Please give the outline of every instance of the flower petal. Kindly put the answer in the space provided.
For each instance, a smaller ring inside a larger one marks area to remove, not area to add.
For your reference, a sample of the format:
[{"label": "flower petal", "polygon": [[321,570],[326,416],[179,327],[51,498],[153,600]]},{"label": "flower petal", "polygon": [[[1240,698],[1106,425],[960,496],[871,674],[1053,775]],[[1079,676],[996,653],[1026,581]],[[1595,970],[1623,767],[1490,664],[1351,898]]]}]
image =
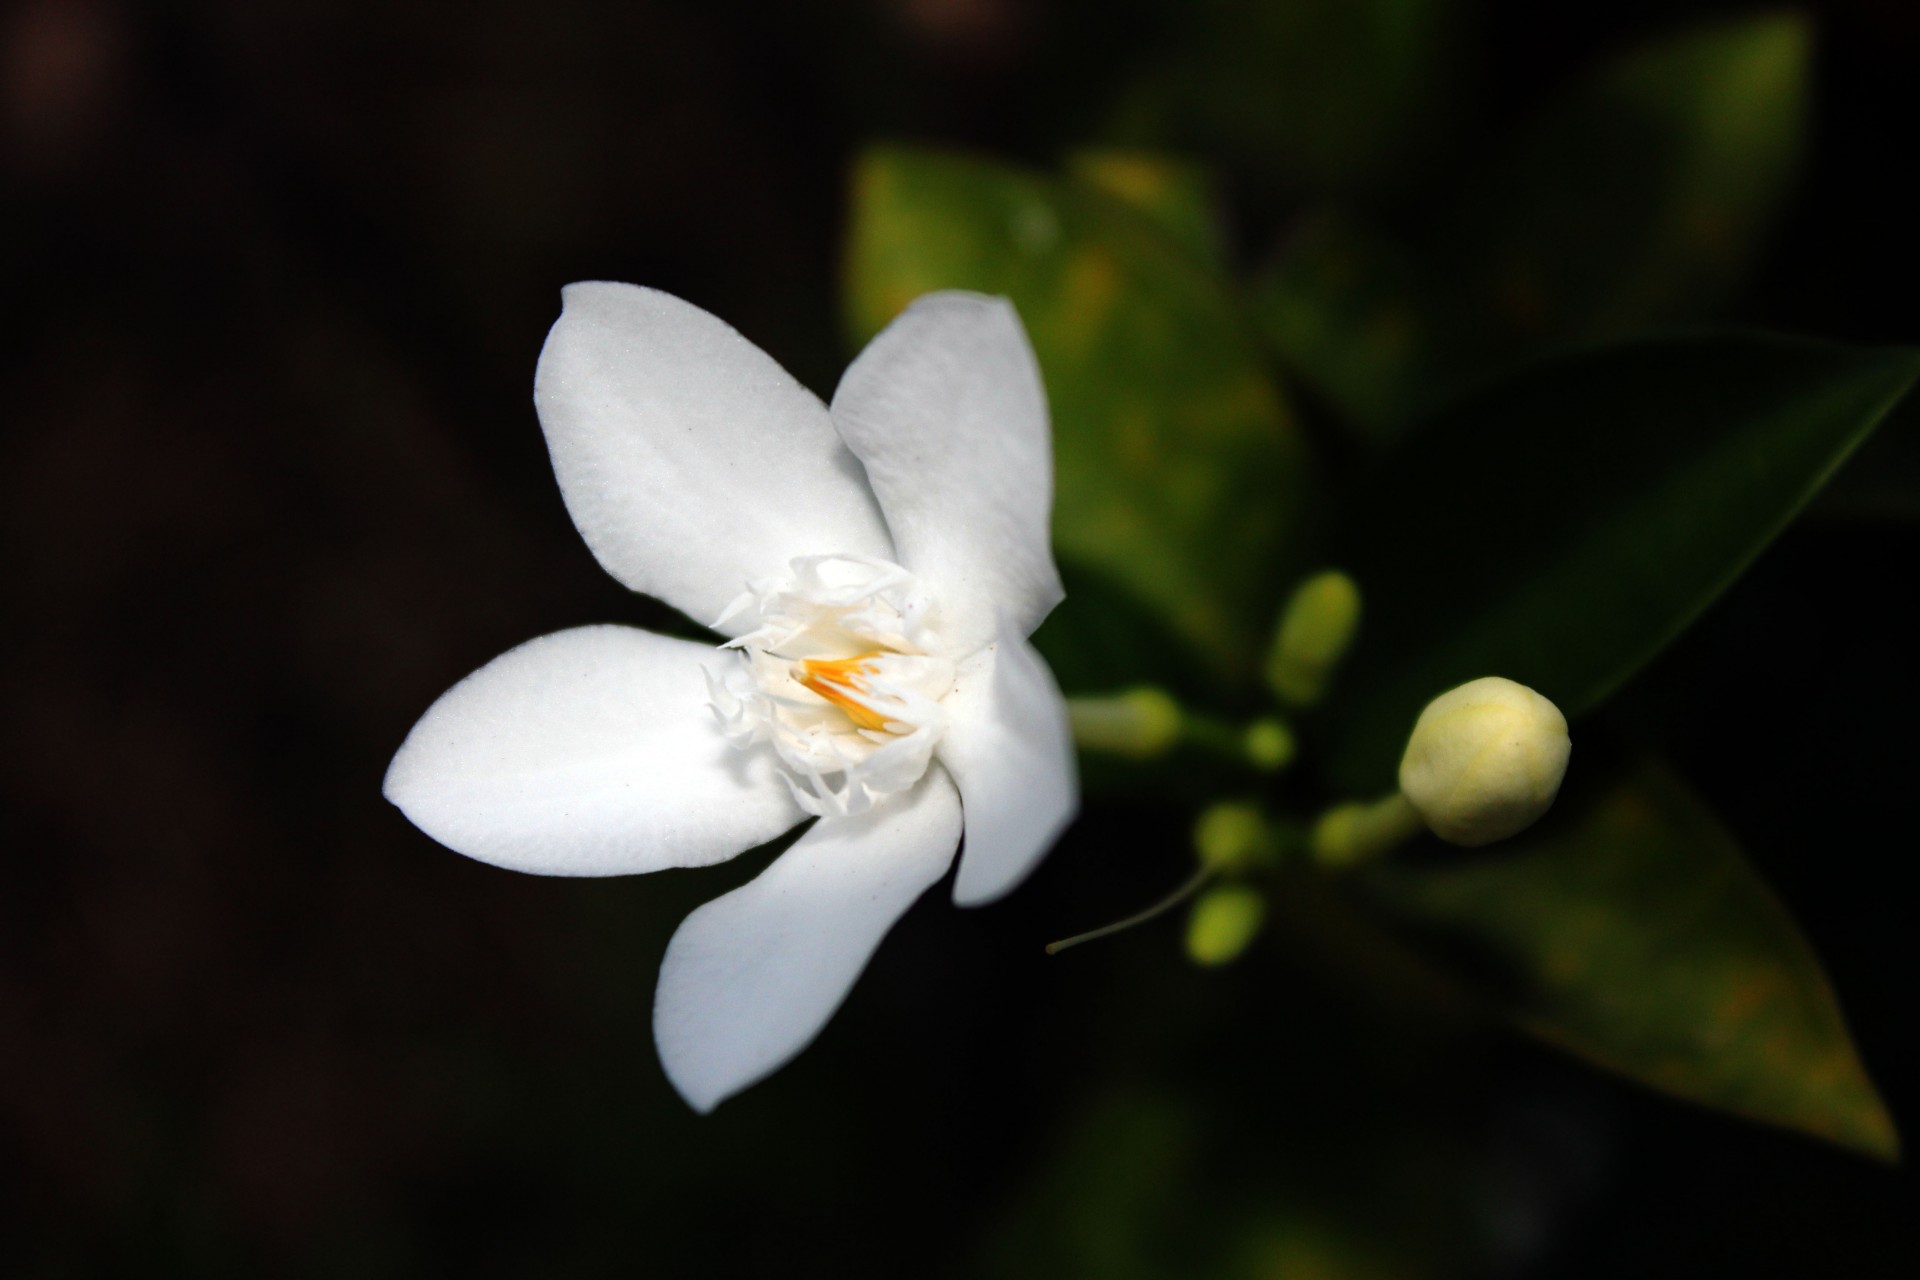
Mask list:
[{"label": "flower petal", "polygon": [[930,293],[912,304],[860,354],[844,375],[832,403],[834,425],[863,464],[884,512],[902,564],[928,581],[941,600],[941,629],[962,651],[991,639],[1000,617],[1007,617],[1028,635],[1064,595],[1051,552],[1052,447],[1045,393],[1032,351],[1013,305],[1003,299],[958,292]]},{"label": "flower petal", "polygon": [[951,724],[936,753],[959,786],[965,813],[965,842],[953,898],[961,907],[984,904],[1008,893],[1028,875],[1078,810],[1078,781],[1065,701],[1043,659],[1015,629],[1005,628],[997,641],[964,666],[947,701]]},{"label": "flower petal", "polygon": [[703,1112],[781,1066],[811,1042],[840,1004],[889,928],[949,867],[961,830],[960,804],[951,781],[936,766],[915,787],[856,817],[823,819],[756,879],[693,912],[673,936],[662,965],[654,1012],[655,1038],[667,1076],[691,1106]]},{"label": "flower petal", "polygon": [[551,633],[506,652],[449,689],[417,722],[388,768],[383,791],[421,830],[459,853],[508,869],[552,875],[616,875],[714,863],[769,840],[806,818],[778,778],[769,752],[740,752],[727,745],[708,703],[705,668],[735,659],[706,646],[621,626],[593,626]]},{"label": "flower petal", "polygon": [[628,587],[662,599],[702,623],[713,623],[751,580],[780,573],[794,557],[843,552],[893,560],[892,544],[858,463],[838,438],[821,403],[768,356],[718,318],[666,293],[625,284],[589,282],[566,287],[563,310],[542,351],[535,378],[535,400],[562,495],[576,525],[601,565]]}]

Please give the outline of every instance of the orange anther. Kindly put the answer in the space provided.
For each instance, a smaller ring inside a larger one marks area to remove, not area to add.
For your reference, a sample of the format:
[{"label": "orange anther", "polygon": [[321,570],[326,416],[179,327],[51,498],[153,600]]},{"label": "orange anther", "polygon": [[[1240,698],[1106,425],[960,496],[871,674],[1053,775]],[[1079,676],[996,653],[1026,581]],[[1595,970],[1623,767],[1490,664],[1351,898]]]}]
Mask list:
[{"label": "orange anther", "polygon": [[798,682],[838,707],[860,728],[885,732],[890,720],[869,707],[862,699],[868,692],[863,676],[878,673],[873,661],[879,657],[878,651],[843,659],[802,659],[796,665]]}]

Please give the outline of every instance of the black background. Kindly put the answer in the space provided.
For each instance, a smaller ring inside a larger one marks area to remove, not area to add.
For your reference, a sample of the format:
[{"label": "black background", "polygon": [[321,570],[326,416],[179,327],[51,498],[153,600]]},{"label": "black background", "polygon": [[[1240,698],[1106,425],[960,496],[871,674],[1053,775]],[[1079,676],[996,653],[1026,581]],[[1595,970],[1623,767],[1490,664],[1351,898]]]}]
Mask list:
[{"label": "black background", "polygon": [[[1196,1274],[1223,1258],[1247,1216],[1373,1239],[1388,1260],[1287,1275],[1903,1275],[1920,1259],[1912,1175],[1653,1097],[1494,1031],[1423,1009],[1420,991],[1335,975],[1284,932],[1224,975],[1191,970],[1166,926],[1048,961],[1038,943],[1132,908],[1181,875],[1187,815],[1143,805],[1094,810],[1025,891],[987,911],[956,913],[937,891],[911,913],[818,1046],[707,1120],[688,1114],[659,1075],[647,1029],[654,970],[675,921],[743,876],[741,867],[605,882],[536,881],[472,864],[431,844],[379,798],[381,772],[412,720],[453,680],[518,640],[580,622],[659,620],[594,566],[560,506],[529,401],[533,362],[567,280],[617,278],[666,287],[725,317],[823,392],[845,359],[834,291],[846,164],[872,138],[935,139],[1047,164],[1092,127],[1103,92],[1152,57],[1177,5],[969,0],[821,3],[21,0],[0,11],[0,296],[4,882],[0,887],[0,1273],[25,1275]],[[1662,744],[1720,809],[1808,928],[1897,1118],[1920,1115],[1911,898],[1916,528],[1830,509],[1796,527],[1616,709],[1615,729]],[[1920,207],[1906,185],[1919,125],[1920,11],[1893,0],[1834,0],[1819,15],[1816,140],[1803,189],[1741,317],[1870,343],[1920,341]],[[1692,14],[1753,6],[1589,3],[1490,6],[1464,147],[1502,132],[1572,72]],[[1288,192],[1228,186],[1247,262],[1287,217]]]}]

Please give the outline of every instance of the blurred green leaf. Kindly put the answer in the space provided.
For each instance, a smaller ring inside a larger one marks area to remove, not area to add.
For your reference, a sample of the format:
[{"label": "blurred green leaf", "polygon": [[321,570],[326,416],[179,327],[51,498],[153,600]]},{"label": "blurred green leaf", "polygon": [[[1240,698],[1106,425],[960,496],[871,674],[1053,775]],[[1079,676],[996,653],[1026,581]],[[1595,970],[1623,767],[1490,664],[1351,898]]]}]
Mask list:
[{"label": "blurred green leaf", "polygon": [[1015,1278],[1097,1277],[1106,1280],[1435,1280],[1488,1273],[1484,1244],[1473,1237],[1466,1193],[1483,1171],[1436,1127],[1435,1118],[1400,1098],[1373,1093],[1359,1115],[1345,1109],[1345,1094],[1307,1098],[1289,1092],[1286,1065],[1275,1063],[1258,1092],[1188,1069],[1155,1089],[1133,1081],[1098,1094],[1055,1133],[1051,1151],[1042,1149],[1037,1175],[1001,1218],[981,1257],[963,1269],[966,1275]]},{"label": "blurred green leaf", "polygon": [[1497,167],[1464,194],[1441,266],[1452,269],[1450,296],[1468,298],[1489,332],[1461,337],[1484,344],[1489,359],[1523,349],[1544,338],[1581,340],[1624,335],[1649,324],[1692,318],[1710,310],[1742,276],[1771,225],[1798,165],[1806,121],[1812,33],[1801,14],[1777,13],[1739,19],[1668,39],[1607,66],[1542,116]]},{"label": "blurred green leaf", "polygon": [[1242,677],[1252,672],[1280,587],[1283,561],[1312,491],[1304,442],[1265,367],[1261,348],[1223,279],[1132,209],[1083,185],[954,155],[889,148],[868,152],[855,172],[847,296],[850,327],[864,341],[918,294],[947,287],[1008,295],[1019,309],[1038,354],[1053,410],[1057,477],[1054,534],[1062,560],[1093,570],[1153,609],[1219,673]]},{"label": "blurred green leaf", "polygon": [[1415,435],[1364,484],[1346,513],[1335,556],[1361,585],[1366,622],[1340,682],[1331,722],[1331,778],[1351,795],[1389,790],[1406,735],[1427,700],[1470,678],[1498,674],[1538,689],[1573,719],[1592,708],[1661,649],[1740,573],[1907,391],[1920,373],[1920,351],[1865,350],[1765,335],[1719,335],[1626,344],[1587,351],[1534,367],[1461,403]]},{"label": "blurred green leaf", "polygon": [[1009,1276],[1099,1276],[1122,1280],[1146,1280],[1167,1275],[1169,1266],[1180,1265],[1202,1274],[1219,1274],[1216,1265],[1202,1265],[1193,1242],[1183,1239],[1182,1224],[1208,1214],[1208,1206],[1193,1201],[1200,1179],[1201,1119],[1193,1105],[1162,1096],[1115,1092],[1103,1097],[1065,1133],[1034,1188],[1021,1201],[990,1244],[982,1273]]},{"label": "blurred green leaf", "polygon": [[1071,694],[1098,694],[1145,683],[1163,687],[1198,705],[1216,704],[1231,693],[1190,658],[1188,641],[1174,632],[1160,614],[1142,605],[1138,597],[1097,572],[1069,562],[1061,569],[1070,607],[1056,608],[1033,635],[1034,644],[1046,658],[1063,690]]},{"label": "blurred green leaf", "polygon": [[1190,0],[1169,10],[1179,20],[1167,29],[1155,65],[1123,91],[1107,131],[1123,144],[1200,150],[1252,169],[1253,177],[1287,187],[1346,188],[1397,175],[1450,121],[1465,5],[1458,0],[1306,0],[1251,4],[1243,0]]},{"label": "blurred green leaf", "polygon": [[1216,184],[1212,173],[1204,166],[1157,153],[1119,149],[1089,149],[1071,154],[1067,167],[1071,177],[1131,207],[1153,221],[1194,258],[1216,268],[1223,268],[1227,257]]},{"label": "blurred green leaf", "polygon": [[1711,316],[1746,274],[1778,215],[1799,164],[1806,127],[1811,37],[1805,18],[1789,13],[1737,19],[1669,38],[1603,67],[1552,105],[1491,164],[1443,205],[1432,225],[1405,244],[1333,219],[1293,234],[1256,291],[1268,334],[1303,378],[1354,420],[1389,437],[1408,413],[1523,357],[1554,345],[1624,337],[1653,326]]},{"label": "blurred green leaf", "polygon": [[1557,811],[1531,832],[1473,855],[1411,856],[1368,873],[1366,887],[1430,938],[1475,963],[1520,1026],[1554,1045],[1670,1094],[1811,1134],[1888,1160],[1897,1157],[1898,1139],[1890,1119],[1860,1063],[1820,965],[1787,912],[1745,860],[1734,840],[1681,781],[1653,763],[1582,771],[1576,750],[1573,780]]},{"label": "blurred green leaf", "polygon": [[1382,232],[1341,214],[1322,213],[1303,220],[1292,230],[1278,258],[1255,283],[1250,297],[1259,323],[1294,375],[1367,433],[1384,438],[1407,416],[1423,382],[1434,334],[1434,321],[1414,254]]},{"label": "blurred green leaf", "polygon": [[1832,519],[1895,522],[1920,522],[1920,400],[1909,396],[1897,408],[1821,494],[1812,514]]}]

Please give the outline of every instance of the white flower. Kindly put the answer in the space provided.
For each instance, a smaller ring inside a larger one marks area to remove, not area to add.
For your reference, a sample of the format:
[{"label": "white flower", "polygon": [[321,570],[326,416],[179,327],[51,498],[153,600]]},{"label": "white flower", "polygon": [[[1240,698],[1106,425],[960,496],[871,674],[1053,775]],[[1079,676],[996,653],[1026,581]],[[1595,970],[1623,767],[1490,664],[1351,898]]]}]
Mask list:
[{"label": "white flower", "polygon": [[784,1064],[817,1035],[895,920],[946,871],[965,831],[954,901],[972,906],[1004,895],[1030,871],[1077,808],[1065,703],[1027,637],[1063,595],[1050,551],[1051,440],[1043,388],[1019,318],[1005,300],[945,292],[917,300],[846,371],[829,409],[726,323],[672,296],[620,283],[572,284],[536,370],[535,401],[567,508],[598,561],[627,587],[656,596],[731,638],[719,649],[617,625],[582,627],[537,638],[497,658],[446,692],[416,724],[389,767],[384,792],[422,830],[459,853],[509,869],[552,875],[615,875],[719,863],[816,815],[821,819],[756,879],[690,914],[668,946],[656,994],[654,1031],[668,1078],[702,1112]]}]

